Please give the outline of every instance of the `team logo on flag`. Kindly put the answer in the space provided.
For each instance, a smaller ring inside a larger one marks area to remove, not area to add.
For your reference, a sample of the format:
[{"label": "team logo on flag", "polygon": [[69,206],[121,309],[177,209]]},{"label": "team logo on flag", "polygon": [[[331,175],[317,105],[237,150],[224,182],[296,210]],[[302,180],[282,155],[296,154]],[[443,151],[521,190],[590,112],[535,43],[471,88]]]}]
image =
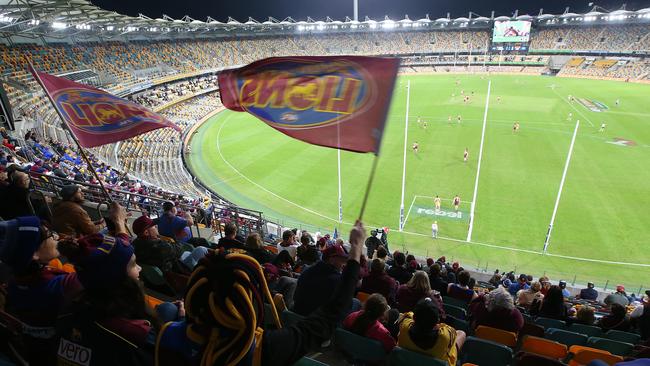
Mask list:
[{"label": "team logo on flag", "polygon": [[166,123],[163,118],[133,103],[107,93],[81,88],[66,88],[52,92],[52,98],[57,107],[73,127],[88,133],[106,133],[123,131],[143,122]]},{"label": "team logo on flag", "polygon": [[361,112],[370,107],[376,93],[376,85],[371,76],[363,66],[352,61],[344,60],[329,63],[315,62],[307,59],[287,58],[276,58],[259,65],[257,70],[249,74],[243,73],[236,81],[237,92],[242,108],[266,122],[285,129],[300,129],[325,126],[337,123],[347,116]]}]

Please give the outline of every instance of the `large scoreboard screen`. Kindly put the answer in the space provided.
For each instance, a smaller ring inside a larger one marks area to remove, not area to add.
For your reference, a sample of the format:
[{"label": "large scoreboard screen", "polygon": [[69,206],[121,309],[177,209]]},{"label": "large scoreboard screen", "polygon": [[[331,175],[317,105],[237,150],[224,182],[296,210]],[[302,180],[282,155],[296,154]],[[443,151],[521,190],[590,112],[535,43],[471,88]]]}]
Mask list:
[{"label": "large scoreboard screen", "polygon": [[492,41],[496,43],[515,42],[528,42],[530,38],[531,22],[527,21],[496,21],[494,25]]}]

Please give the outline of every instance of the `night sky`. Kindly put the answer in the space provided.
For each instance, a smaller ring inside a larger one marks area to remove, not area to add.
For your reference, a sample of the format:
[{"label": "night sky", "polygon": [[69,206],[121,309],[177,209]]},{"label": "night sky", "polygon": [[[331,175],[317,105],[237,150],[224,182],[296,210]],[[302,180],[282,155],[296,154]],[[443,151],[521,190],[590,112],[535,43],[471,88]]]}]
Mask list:
[{"label": "night sky", "polygon": [[[345,16],[352,18],[352,0],[90,0],[96,5],[108,10],[114,10],[120,13],[135,16],[139,13],[155,18],[166,14],[174,18],[179,19],[186,15],[199,20],[205,20],[208,15],[220,21],[225,21],[230,16],[244,23],[250,16],[259,21],[265,21],[269,15],[281,20],[288,16],[298,20],[305,20],[309,15],[316,20],[324,20],[327,15],[336,20],[344,20]],[[383,19],[385,14],[395,20],[402,19],[406,13],[413,20],[422,18],[428,13],[432,19],[443,17],[449,12],[454,17],[467,16],[470,11],[489,17],[492,10],[498,15],[512,15],[515,10],[519,8],[519,14],[537,14],[542,7],[545,13],[561,14],[568,5],[572,12],[582,13],[587,12],[591,9],[588,0],[575,1],[543,0],[505,0],[493,1],[461,0],[359,0],[359,17],[361,21],[366,16],[375,19]],[[613,1],[601,0],[593,3],[609,10],[617,10],[625,1],[628,10],[636,10],[650,6],[650,0]]]}]

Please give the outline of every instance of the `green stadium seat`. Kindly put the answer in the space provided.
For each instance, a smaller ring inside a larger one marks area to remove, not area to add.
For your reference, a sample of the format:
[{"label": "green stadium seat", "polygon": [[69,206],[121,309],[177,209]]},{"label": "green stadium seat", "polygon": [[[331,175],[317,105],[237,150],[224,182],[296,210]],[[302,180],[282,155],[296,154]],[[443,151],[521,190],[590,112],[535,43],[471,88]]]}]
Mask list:
[{"label": "green stadium seat", "polygon": [[334,342],[335,346],[341,351],[350,362],[354,364],[359,363],[380,362],[385,360],[387,355],[383,346],[382,343],[376,340],[361,336],[338,327],[335,331]]},{"label": "green stadium seat", "polygon": [[621,342],[636,344],[640,341],[641,337],[639,334],[621,331],[614,330],[610,330],[604,334],[604,338]]},{"label": "green stadium seat", "polygon": [[490,341],[470,336],[466,340],[461,350],[459,358],[459,364],[470,363],[489,366],[506,366],[511,364],[513,355],[512,351],[509,347]]},{"label": "green stadium seat", "polygon": [[140,276],[146,287],[150,288],[154,290],[169,296],[175,296],[176,292],[166,280],[162,271],[158,267],[146,264],[140,264],[141,269]]},{"label": "green stadium seat", "polygon": [[626,356],[630,354],[634,347],[634,345],[630,343],[616,341],[608,339],[596,337],[590,337],[587,342],[587,346],[607,351],[615,355]]},{"label": "green stadium seat", "polygon": [[443,300],[443,304],[446,304],[456,306],[463,309],[467,309],[468,307],[468,303],[458,299],[446,296],[441,297]]},{"label": "green stadium seat", "polygon": [[467,311],[463,308],[456,306],[448,304],[443,303],[443,307],[445,311],[445,313],[454,317],[455,318],[465,320],[463,319],[467,319]]},{"label": "green stadium seat", "polygon": [[588,337],[586,335],[565,330],[561,329],[552,328],[548,328],[545,332],[545,338],[561,343],[569,347],[576,345],[583,346],[587,344]]},{"label": "green stadium seat", "polygon": [[554,319],[541,317],[538,317],[535,321],[535,323],[542,326],[546,329],[550,328],[561,329],[567,329],[566,322],[561,320]]},{"label": "green stadium seat", "polygon": [[582,324],[574,323],[566,330],[569,330],[573,332],[584,334],[588,336],[589,337],[602,337],[603,333],[601,328],[599,327],[587,325]]},{"label": "green stadium seat", "polygon": [[470,326],[469,322],[467,320],[459,319],[451,315],[447,314],[445,323],[457,330],[459,330],[464,331],[467,335],[471,335],[473,331]]},{"label": "green stadium seat", "polygon": [[399,347],[395,347],[389,355],[388,361],[390,366],[407,366],[416,365],[439,366],[447,366],[447,363],[441,360],[437,359],[418,353]]},{"label": "green stadium seat", "polygon": [[280,315],[283,326],[287,327],[295,324],[300,321],[304,319],[305,317],[289,310],[284,310]]},{"label": "green stadium seat", "polygon": [[327,364],[321,362],[308,357],[303,357],[291,366],[327,366]]}]

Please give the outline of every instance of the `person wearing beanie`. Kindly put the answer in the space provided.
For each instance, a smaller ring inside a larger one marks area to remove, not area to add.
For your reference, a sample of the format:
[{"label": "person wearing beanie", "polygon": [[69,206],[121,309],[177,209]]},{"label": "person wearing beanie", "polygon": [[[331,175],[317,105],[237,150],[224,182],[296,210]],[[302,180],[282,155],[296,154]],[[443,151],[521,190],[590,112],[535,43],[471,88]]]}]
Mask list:
[{"label": "person wearing beanie", "polygon": [[93,222],[86,210],[82,206],[85,198],[80,186],[72,184],[63,187],[60,193],[62,200],[54,208],[52,214],[52,224],[54,229],[64,238],[68,238],[72,239],[81,237],[87,235],[99,233],[99,226],[103,220]]},{"label": "person wearing beanie", "polygon": [[158,228],[154,220],[144,215],[135,220],[132,225],[132,231],[137,237],[132,243],[134,249],[134,253],[138,259],[138,263],[148,264],[157,267],[164,273],[170,272],[183,273],[188,273],[194,268],[185,265],[180,261],[184,253],[189,252],[185,255],[186,259],[193,251],[197,251],[198,259],[207,252],[207,248],[203,247],[199,247],[195,248],[188,244],[162,240],[158,232]]},{"label": "person wearing beanie", "polygon": [[610,306],[615,303],[625,306],[629,305],[629,300],[625,291],[625,287],[623,285],[620,285],[616,286],[616,292],[608,295],[604,300],[604,304]]},{"label": "person wearing beanie", "polygon": [[428,297],[419,301],[416,305],[413,312],[408,312],[403,314],[400,326],[397,345],[405,349],[439,359],[451,365],[456,364],[458,354],[466,338],[466,334],[462,331],[458,331],[444,323],[440,323],[440,317],[439,310],[435,303]]},{"label": "person wearing beanie", "polygon": [[46,352],[29,352],[30,349],[46,350],[56,349],[54,325],[58,315],[83,289],[76,273],[69,273],[46,266],[49,262],[59,256],[57,234],[45,227],[36,216],[28,216],[0,222],[0,261],[9,267],[12,274],[8,284],[5,310],[29,326],[38,328],[38,334],[29,333],[23,335],[25,349],[22,354],[30,364],[54,364],[51,355]]},{"label": "person wearing beanie", "polygon": [[[335,328],[348,312],[359,276],[360,259],[365,233],[362,223],[358,222],[350,233],[351,249],[339,282],[331,296],[327,297],[311,315],[291,326],[280,329],[262,329],[264,322],[265,303],[273,303],[262,268],[252,257],[240,253],[212,252],[200,261],[190,279],[185,296],[187,316],[185,321],[167,323],[162,328],[156,342],[156,361],[159,366],[176,365],[204,365],[278,366],[291,365],[333,336]],[[277,309],[271,304],[272,319],[279,325]]]},{"label": "person wearing beanie", "polygon": [[[126,212],[123,207],[114,204],[111,209],[116,211],[110,216],[114,226],[115,236],[102,236],[102,241],[92,246],[86,246],[86,254],[77,262],[77,276],[85,288],[81,298],[76,301],[73,311],[62,316],[57,325],[62,339],[60,344],[77,349],[87,349],[90,359],[87,364],[92,365],[102,365],[151,364],[151,360],[136,362],[137,357],[143,355],[137,351],[153,341],[157,322],[178,320],[184,316],[184,307],[182,303],[163,303],[156,308],[157,317],[146,305],[144,289],[139,281],[139,275],[141,268],[136,261],[135,249],[126,238]],[[59,364],[71,364],[74,359],[68,352],[57,352]]]}]

